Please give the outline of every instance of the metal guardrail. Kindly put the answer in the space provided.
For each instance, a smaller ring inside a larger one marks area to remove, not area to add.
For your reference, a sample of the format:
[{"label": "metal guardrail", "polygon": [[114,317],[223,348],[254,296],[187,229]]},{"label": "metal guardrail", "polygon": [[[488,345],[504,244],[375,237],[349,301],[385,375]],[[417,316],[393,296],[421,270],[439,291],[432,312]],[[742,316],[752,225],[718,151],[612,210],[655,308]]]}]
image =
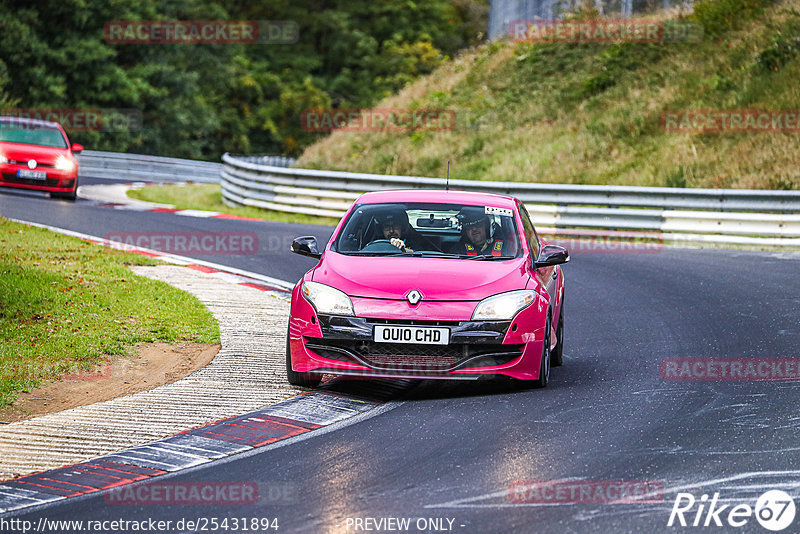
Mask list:
[{"label": "metal guardrail", "polygon": [[[545,233],[566,236],[609,235],[636,239],[647,235],[664,241],[693,244],[741,245],[774,248],[800,248],[800,191],[786,191],[717,189],[687,189],[652,187],[596,186],[457,180],[450,180],[450,188],[515,196],[525,203],[538,227]],[[342,215],[362,192],[397,189],[422,188],[444,189],[444,180],[439,178],[396,176],[286,168],[266,165],[257,159],[224,154],[220,181],[224,202],[232,206],[246,205],[267,209],[338,218]]]},{"label": "metal guardrail", "polygon": [[79,167],[79,176],[109,179],[129,179],[133,181],[180,182],[192,181],[208,183],[218,182],[222,165],[218,163],[172,158],[142,155],[85,150],[78,155]]},{"label": "metal guardrail", "polygon": [[[206,183],[219,183],[222,164],[214,162],[208,162],[174,158],[87,150],[78,155],[80,176],[107,179],[125,179],[153,182],[183,182],[190,181]],[[278,156],[259,156],[252,159],[262,164],[276,166],[290,166],[295,160]]]}]

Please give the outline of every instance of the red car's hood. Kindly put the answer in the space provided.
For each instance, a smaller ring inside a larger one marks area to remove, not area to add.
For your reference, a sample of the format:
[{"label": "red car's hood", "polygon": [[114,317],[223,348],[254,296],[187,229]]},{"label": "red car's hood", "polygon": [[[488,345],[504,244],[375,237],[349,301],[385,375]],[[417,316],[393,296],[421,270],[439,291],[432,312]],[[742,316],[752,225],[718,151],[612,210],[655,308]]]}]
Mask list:
[{"label": "red car's hood", "polygon": [[70,150],[66,148],[59,148],[13,143],[0,142],[0,152],[10,160],[14,160],[27,162],[28,160],[33,159],[40,163],[53,165],[57,158],[62,155],[68,158]]},{"label": "red car's hood", "polygon": [[524,258],[504,261],[491,261],[456,259],[408,257],[369,257],[349,256],[327,251],[322,262],[313,272],[313,280],[338,288],[351,296],[372,298],[403,299],[410,290],[419,290],[425,300],[454,301],[477,301],[496,293],[525,288],[529,276],[526,272]]}]

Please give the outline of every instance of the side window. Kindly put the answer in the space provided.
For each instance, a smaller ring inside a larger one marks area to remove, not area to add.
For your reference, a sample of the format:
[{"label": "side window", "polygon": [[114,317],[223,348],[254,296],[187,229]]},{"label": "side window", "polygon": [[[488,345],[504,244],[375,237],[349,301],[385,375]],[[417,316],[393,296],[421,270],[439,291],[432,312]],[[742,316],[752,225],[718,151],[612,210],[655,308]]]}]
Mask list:
[{"label": "side window", "polygon": [[520,204],[520,212],[522,220],[524,232],[527,239],[532,256],[534,260],[539,256],[540,244],[538,236],[531,221],[527,211],[524,206],[525,205]]}]

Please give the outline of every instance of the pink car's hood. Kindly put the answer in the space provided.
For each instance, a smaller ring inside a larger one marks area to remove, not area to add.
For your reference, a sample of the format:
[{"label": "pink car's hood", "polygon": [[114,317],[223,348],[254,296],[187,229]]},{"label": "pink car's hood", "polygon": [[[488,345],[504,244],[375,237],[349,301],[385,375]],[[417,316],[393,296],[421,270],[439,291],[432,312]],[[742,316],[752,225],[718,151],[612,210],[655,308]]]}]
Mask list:
[{"label": "pink car's hood", "polygon": [[525,271],[525,262],[523,258],[504,261],[492,261],[434,258],[406,257],[368,257],[348,256],[328,251],[320,265],[312,272],[313,280],[338,288],[351,296],[372,298],[403,299],[410,290],[419,290],[425,300],[460,301],[477,301],[493,294],[525,288],[529,276]]}]

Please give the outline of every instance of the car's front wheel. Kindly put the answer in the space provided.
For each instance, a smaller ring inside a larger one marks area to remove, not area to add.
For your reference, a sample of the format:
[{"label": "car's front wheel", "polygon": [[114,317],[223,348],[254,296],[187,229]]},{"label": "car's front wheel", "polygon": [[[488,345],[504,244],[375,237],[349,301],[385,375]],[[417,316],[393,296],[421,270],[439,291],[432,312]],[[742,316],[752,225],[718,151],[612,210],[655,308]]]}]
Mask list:
[{"label": "car's front wheel", "polygon": [[518,386],[524,389],[535,388],[545,388],[549,382],[549,377],[551,365],[551,353],[549,341],[550,338],[551,326],[550,316],[548,312],[548,316],[546,321],[543,345],[542,354],[540,365],[539,378],[535,380],[518,380]]},{"label": "car's front wheel", "polygon": [[311,388],[316,387],[321,382],[322,376],[317,374],[297,372],[292,369],[291,355],[290,338],[289,333],[287,330],[286,343],[286,369],[288,382],[292,385]]},{"label": "car's front wheel", "polygon": [[51,192],[50,194],[51,198],[56,199],[62,199],[71,201],[75,201],[77,198],[77,186],[76,189],[72,191],[66,192]]},{"label": "car's front wheel", "polygon": [[554,367],[563,365],[563,353],[564,331],[564,307],[562,301],[556,333],[557,342],[556,347],[551,356],[551,365]]},{"label": "car's front wheel", "polygon": [[533,387],[539,388],[543,388],[547,386],[549,382],[549,377],[551,365],[551,351],[550,347],[551,321],[549,314],[548,316],[544,334],[542,355],[541,359],[539,377],[537,380],[533,381]]},{"label": "car's front wheel", "polygon": [[68,200],[74,202],[78,197],[78,196],[74,191],[71,193],[50,193],[50,198],[57,198],[63,200]]}]

